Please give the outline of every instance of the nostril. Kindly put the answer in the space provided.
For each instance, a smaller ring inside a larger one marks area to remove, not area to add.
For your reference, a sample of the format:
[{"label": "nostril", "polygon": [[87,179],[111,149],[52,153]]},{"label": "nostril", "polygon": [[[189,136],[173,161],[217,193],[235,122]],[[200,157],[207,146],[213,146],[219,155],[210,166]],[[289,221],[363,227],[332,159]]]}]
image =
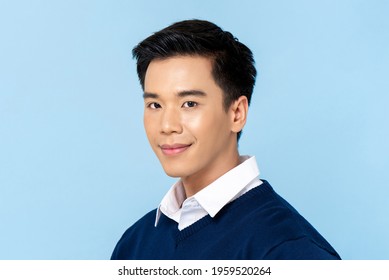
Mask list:
[{"label": "nostril", "polygon": [[162,115],[161,124],[161,132],[165,134],[177,133],[181,133],[182,131],[182,126],[180,122],[180,117],[174,112],[166,112]]}]

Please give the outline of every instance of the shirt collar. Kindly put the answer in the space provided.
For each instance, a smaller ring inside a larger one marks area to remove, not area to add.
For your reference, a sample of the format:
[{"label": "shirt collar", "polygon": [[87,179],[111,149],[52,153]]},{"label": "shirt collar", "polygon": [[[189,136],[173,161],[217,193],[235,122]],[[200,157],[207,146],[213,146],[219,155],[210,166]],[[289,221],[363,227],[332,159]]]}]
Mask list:
[{"label": "shirt collar", "polygon": [[155,225],[156,227],[157,225],[162,212],[163,213],[167,216],[178,222],[179,220],[179,211],[181,208],[183,202],[185,201],[186,197],[185,191],[181,180],[180,180],[174,184],[165,195],[162,200],[157,210]]},{"label": "shirt collar", "polygon": [[[243,189],[252,181],[260,175],[255,156],[241,156],[240,159],[241,163],[237,166],[226,173],[194,195],[193,197],[212,218]],[[170,218],[178,222],[180,217],[180,209],[186,198],[184,189],[181,180],[180,180],[171,187],[162,200],[157,210],[156,217],[155,226],[157,225],[162,212],[163,213]]]}]

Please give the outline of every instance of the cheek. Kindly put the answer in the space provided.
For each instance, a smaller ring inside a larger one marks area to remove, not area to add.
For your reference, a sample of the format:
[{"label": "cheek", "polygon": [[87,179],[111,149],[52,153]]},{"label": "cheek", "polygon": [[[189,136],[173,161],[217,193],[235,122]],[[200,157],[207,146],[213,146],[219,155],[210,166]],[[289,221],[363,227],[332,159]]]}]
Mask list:
[{"label": "cheek", "polygon": [[201,130],[203,126],[205,126],[203,114],[186,114],[181,117],[182,123],[188,130],[193,132],[196,131]]},{"label": "cheek", "polygon": [[144,126],[145,131],[148,139],[149,139],[150,142],[153,137],[153,134],[155,134],[155,120],[153,120],[153,118],[147,114],[144,114],[143,120]]},{"label": "cheek", "polygon": [[226,130],[227,118],[221,113],[215,112],[213,109],[208,111],[201,111],[196,114],[192,114],[183,116],[182,121],[188,131],[195,137],[203,141],[212,138],[218,137],[222,132]]},{"label": "cheek", "polygon": [[207,135],[212,128],[212,123],[214,123],[214,116],[211,114],[206,114],[206,112],[196,112],[196,114],[186,114],[186,115],[182,117],[182,122],[184,125],[186,131],[190,134],[198,141],[204,141],[204,137],[207,137]]}]

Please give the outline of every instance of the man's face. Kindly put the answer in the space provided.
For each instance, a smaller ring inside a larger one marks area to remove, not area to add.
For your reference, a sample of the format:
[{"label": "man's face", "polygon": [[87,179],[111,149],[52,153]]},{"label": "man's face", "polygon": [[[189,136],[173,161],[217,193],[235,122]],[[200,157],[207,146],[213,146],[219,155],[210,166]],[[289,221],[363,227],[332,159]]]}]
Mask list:
[{"label": "man's face", "polygon": [[153,60],[149,65],[145,76],[144,95],[144,124],[147,136],[151,146],[161,163],[166,173],[173,177],[189,178],[193,176],[202,176],[211,180],[220,175],[220,168],[226,165],[225,161],[231,161],[230,156],[237,151],[236,144],[236,133],[231,131],[231,124],[233,117],[230,113],[225,111],[223,104],[223,93],[221,89],[215,82],[211,74],[212,66],[211,62],[208,58],[197,56],[178,56],[160,60]]}]

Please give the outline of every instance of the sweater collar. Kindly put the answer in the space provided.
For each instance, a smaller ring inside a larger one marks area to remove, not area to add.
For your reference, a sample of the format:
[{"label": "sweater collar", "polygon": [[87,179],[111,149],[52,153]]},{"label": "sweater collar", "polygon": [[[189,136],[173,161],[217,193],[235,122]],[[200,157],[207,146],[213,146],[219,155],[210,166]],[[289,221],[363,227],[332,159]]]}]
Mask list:
[{"label": "sweater collar", "polygon": [[209,214],[212,218],[227,204],[239,196],[246,187],[251,186],[257,186],[262,182],[258,179],[259,171],[255,157],[240,156],[241,164],[240,164],[223,175],[206,187],[191,197],[186,198],[184,188],[180,179],[171,187],[162,200],[157,210],[155,224],[156,227],[162,213],[179,223],[181,218],[183,204],[195,205],[201,208],[204,214]]}]

